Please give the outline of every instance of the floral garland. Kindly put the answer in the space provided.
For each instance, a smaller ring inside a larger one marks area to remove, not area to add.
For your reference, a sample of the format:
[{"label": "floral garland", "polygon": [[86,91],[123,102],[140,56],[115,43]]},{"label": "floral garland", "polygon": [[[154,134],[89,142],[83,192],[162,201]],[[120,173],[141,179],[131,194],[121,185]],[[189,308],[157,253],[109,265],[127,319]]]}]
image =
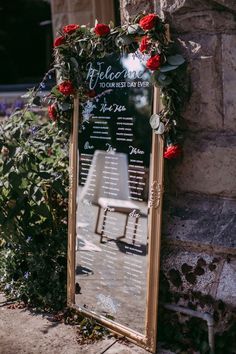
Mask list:
[{"label": "floral garland", "polygon": [[57,71],[59,84],[54,87],[49,96],[49,103],[48,112],[50,119],[59,124],[63,123],[68,126],[68,122],[70,122],[71,110],[73,106],[73,99],[76,95],[83,102],[94,97],[96,92],[89,90],[86,81],[86,64],[91,57],[101,58],[110,53],[133,53],[139,50],[140,52],[149,56],[145,66],[152,72],[152,79],[155,85],[160,87],[163,108],[160,113],[152,116],[150,120],[150,123],[156,134],[165,134],[165,148],[164,157],[170,159],[181,156],[182,152],[181,145],[184,127],[181,115],[188,93],[186,70],[187,66],[184,58],[178,52],[176,44],[168,39],[166,35],[166,27],[164,22],[158,15],[154,14],[142,15],[137,16],[132,22],[120,27],[114,27],[112,23],[108,25],[96,23],[94,28],[73,24],[65,25],[54,42],[54,51],[55,61],[54,66]]}]

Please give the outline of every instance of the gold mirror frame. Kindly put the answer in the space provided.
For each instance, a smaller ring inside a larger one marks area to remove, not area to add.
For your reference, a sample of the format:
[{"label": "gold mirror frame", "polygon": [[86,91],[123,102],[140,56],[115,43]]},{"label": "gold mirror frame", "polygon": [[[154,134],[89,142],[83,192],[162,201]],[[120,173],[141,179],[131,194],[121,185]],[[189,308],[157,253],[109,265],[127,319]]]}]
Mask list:
[{"label": "gold mirror frame", "polygon": [[[68,306],[76,309],[86,316],[94,318],[106,327],[108,327],[111,331],[126,337],[135,343],[154,353],[156,352],[157,342],[158,293],[159,289],[160,258],[161,236],[162,206],[163,193],[164,163],[163,153],[164,147],[164,138],[160,135],[152,133],[152,150],[150,180],[149,213],[148,220],[148,231],[149,243],[148,262],[147,283],[146,290],[147,296],[145,330],[145,334],[143,335],[129,328],[90,311],[81,308],[75,304],[75,255],[76,233],[76,207],[78,159],[78,144],[79,100],[75,98],[70,139],[69,166],[69,200],[68,223],[68,232],[67,293],[67,302]],[[158,88],[154,86],[153,113],[157,113],[161,110],[160,97],[160,92]]]}]

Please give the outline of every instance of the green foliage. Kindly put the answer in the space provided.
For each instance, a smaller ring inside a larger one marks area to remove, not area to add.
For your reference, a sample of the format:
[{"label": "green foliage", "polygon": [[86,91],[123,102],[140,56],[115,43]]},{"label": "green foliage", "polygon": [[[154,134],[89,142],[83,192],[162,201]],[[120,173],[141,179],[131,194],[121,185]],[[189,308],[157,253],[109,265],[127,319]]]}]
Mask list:
[{"label": "green foliage", "polygon": [[63,314],[63,320],[65,324],[74,325],[78,326],[77,327],[77,333],[78,335],[77,340],[79,344],[87,344],[92,343],[105,337],[109,335],[110,334],[109,330],[104,327],[94,319],[86,317],[74,309],[70,308],[66,308]]},{"label": "green foliage", "polygon": [[1,128],[0,135],[0,186],[1,190],[0,199],[0,232],[1,238],[0,247],[0,272],[1,286],[8,297],[22,300],[35,307],[60,309],[65,303],[66,295],[66,256],[67,222],[68,165],[68,134],[47,121],[43,116],[36,115],[30,112],[19,112],[9,118]]},{"label": "green foliage", "polygon": [[[162,19],[157,16],[154,25],[148,30],[143,30],[138,22],[145,14],[138,14],[131,22],[119,27],[110,26],[110,32],[104,36],[97,35],[94,29],[83,25],[71,33],[59,32],[60,38],[64,40],[53,48],[55,57],[54,66],[58,73],[59,82],[68,81],[72,84],[74,91],[69,95],[65,95],[60,93],[57,85],[52,89],[48,101],[55,107],[59,123],[68,121],[68,116],[66,107],[70,108],[70,103],[76,95],[82,102],[88,100],[90,90],[87,77],[88,63],[93,59],[103,58],[111,53],[122,54],[128,54],[137,52],[136,55],[146,55],[145,60],[155,57],[156,55],[160,56],[160,66],[155,69],[151,69],[151,76],[153,84],[160,88],[162,108],[159,114],[162,125],[162,130],[155,129],[157,134],[164,134],[166,145],[176,144],[183,141],[184,135],[186,128],[182,116],[183,111],[190,95],[190,86],[186,60],[180,53],[180,47],[172,40],[168,39],[165,23]],[[145,37],[148,43],[147,48],[142,50],[142,53],[138,51],[141,42]],[[61,109],[64,103],[66,103],[65,108]]]}]

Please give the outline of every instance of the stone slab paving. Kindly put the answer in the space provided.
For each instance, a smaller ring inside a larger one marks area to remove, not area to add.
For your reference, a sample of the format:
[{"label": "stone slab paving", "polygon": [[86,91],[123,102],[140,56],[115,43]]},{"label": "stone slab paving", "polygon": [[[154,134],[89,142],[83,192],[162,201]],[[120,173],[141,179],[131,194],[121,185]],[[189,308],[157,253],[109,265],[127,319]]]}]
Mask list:
[{"label": "stone slab paving", "polygon": [[[136,346],[136,345],[129,343],[121,343],[117,342],[109,348],[105,353],[106,354],[149,354],[151,353],[147,351],[146,350]],[[158,352],[158,354],[176,354],[174,353],[163,349],[159,349]]]},{"label": "stone slab paving", "polygon": [[[113,337],[105,339],[89,345],[78,345],[76,338],[76,326],[72,326],[50,321],[52,316],[32,313],[25,309],[8,309],[4,296],[0,293],[0,354],[106,354],[148,354],[149,352],[135,345],[128,342],[119,342]],[[157,354],[175,354],[164,350],[160,350]]]}]

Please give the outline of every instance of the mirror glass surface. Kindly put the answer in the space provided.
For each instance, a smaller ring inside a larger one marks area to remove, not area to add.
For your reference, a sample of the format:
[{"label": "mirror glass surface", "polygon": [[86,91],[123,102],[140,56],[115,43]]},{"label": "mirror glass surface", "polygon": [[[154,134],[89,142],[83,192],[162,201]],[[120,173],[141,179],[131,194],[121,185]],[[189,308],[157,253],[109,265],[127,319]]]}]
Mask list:
[{"label": "mirror glass surface", "polygon": [[116,322],[145,335],[146,297],[148,257],[148,201],[152,129],[149,124],[149,119],[152,113],[152,96],[153,90],[149,71],[145,67],[145,58],[139,53],[126,55],[110,55],[87,64],[87,79],[91,96],[87,101],[80,105],[80,124],[78,142],[79,169],[78,176],[76,238],[76,267],[75,271],[76,291],[75,299],[76,305],[89,311],[112,319]]}]

